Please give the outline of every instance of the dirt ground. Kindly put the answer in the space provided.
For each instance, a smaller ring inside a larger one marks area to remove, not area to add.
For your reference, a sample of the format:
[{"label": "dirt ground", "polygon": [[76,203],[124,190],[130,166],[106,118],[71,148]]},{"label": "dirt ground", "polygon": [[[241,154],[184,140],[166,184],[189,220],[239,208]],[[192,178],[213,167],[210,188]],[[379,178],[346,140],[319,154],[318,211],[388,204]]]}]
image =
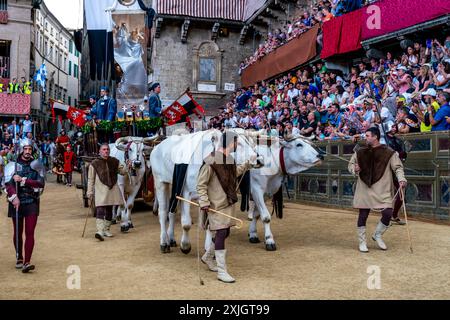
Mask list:
[{"label": "dirt ground", "polygon": [[[266,252],[263,244],[250,244],[247,239],[248,221],[242,230],[232,229],[231,238],[227,241],[229,273],[238,281],[233,284],[224,284],[216,280],[216,275],[201,264],[200,269],[205,285],[200,286],[197,272],[196,239],[196,224],[191,231],[192,252],[185,256],[177,247],[169,254],[161,254],[159,247],[159,221],[144,205],[133,214],[134,227],[129,234],[121,234],[118,225],[112,227],[115,237],[101,243],[94,239],[95,218],[89,218],[86,236],[81,238],[86,211],[82,206],[81,191],[52,183],[55,179],[50,176],[41,204],[41,212],[36,232],[36,244],[32,261],[37,269],[28,275],[14,269],[15,256],[12,240],[12,223],[6,216],[6,203],[4,195],[0,203],[0,299],[248,299],[450,299],[450,226],[411,221],[410,226],[415,254],[410,254],[406,226],[394,226],[387,231],[384,238],[389,248],[385,253],[377,249],[372,240],[368,241],[370,253],[364,254],[357,252],[356,213],[287,203],[284,220],[273,219],[272,228],[278,248],[276,252]],[[68,266],[79,266],[81,273],[81,289],[68,289]],[[380,271],[380,289],[369,289],[367,283],[374,269]],[[369,218],[368,229],[372,233],[379,218],[374,215]],[[182,228],[177,221],[176,234],[178,243]],[[258,224],[260,239],[263,239],[262,226]],[[79,181],[79,175],[75,175],[75,180]]]}]

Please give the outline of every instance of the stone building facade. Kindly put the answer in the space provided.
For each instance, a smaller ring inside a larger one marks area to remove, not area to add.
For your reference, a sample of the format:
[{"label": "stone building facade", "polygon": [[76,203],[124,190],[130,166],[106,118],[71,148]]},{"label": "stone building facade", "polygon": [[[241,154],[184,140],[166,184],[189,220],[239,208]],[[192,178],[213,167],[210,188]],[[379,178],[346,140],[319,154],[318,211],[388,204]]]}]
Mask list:
[{"label": "stone building facade", "polygon": [[[164,105],[168,105],[189,87],[197,101],[205,107],[208,115],[217,113],[219,107],[223,107],[235,91],[241,87],[239,68],[240,63],[247,57],[253,54],[269,32],[281,27],[311,4],[311,0],[290,0],[264,1],[254,0],[246,2],[247,6],[251,5],[251,14],[244,15],[244,19],[227,20],[206,18],[202,16],[189,16],[182,9],[174,11],[184,14],[169,14],[157,6],[166,0],[154,0],[153,4],[158,14],[155,19],[152,35],[151,53],[148,59],[150,81],[161,83],[162,89],[161,96]],[[219,3],[209,9],[220,11],[220,0],[215,2]],[[215,15],[211,10],[206,10],[211,15]]]},{"label": "stone building facade", "polygon": [[17,78],[19,81],[21,77],[30,78],[30,59],[31,37],[33,25],[31,14],[31,2],[26,0],[9,1],[5,0],[0,0],[0,81],[6,86],[11,78]]},{"label": "stone building facade", "polygon": [[223,30],[222,33],[226,32],[226,36],[218,36],[214,40],[213,33],[214,22],[198,21],[191,22],[185,43],[180,39],[180,29],[185,21],[176,20],[164,22],[159,37],[155,37],[152,47],[152,52],[149,63],[153,72],[151,75],[152,81],[161,83],[162,90],[161,97],[165,106],[172,102],[189,87],[194,96],[199,103],[206,107],[207,111],[217,110],[236,88],[240,88],[239,63],[253,52],[253,46],[246,44],[240,44],[241,32],[242,28],[236,25],[226,26],[228,30]]}]

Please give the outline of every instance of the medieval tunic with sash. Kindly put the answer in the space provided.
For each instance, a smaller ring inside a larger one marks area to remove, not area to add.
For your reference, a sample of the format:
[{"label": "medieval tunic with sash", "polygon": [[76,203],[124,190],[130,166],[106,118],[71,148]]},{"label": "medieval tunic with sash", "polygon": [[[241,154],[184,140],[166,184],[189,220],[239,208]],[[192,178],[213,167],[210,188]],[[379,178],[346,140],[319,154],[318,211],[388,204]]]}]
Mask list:
[{"label": "medieval tunic with sash", "polygon": [[[224,154],[220,152],[215,152],[214,156],[210,155],[205,161],[199,172],[197,188],[197,192],[199,196],[199,201],[200,207],[210,206],[211,208],[231,216],[235,216],[234,211],[234,205],[238,200],[236,191],[237,187],[237,178],[253,166],[248,162],[242,165],[236,165],[232,157],[224,158]],[[212,231],[228,228],[236,224],[235,220],[213,212],[208,212],[208,217],[209,229]]]},{"label": "medieval tunic with sash", "polygon": [[88,176],[88,188],[87,193],[88,195],[95,194],[95,206],[97,207],[118,205],[122,205],[124,201],[117,183],[118,178],[118,174],[125,175],[127,172],[126,167],[119,162],[116,158],[109,156],[107,160],[101,158],[95,159],[89,167]]},{"label": "medieval tunic with sash", "polygon": [[[376,209],[393,208],[394,185],[392,172],[395,174],[399,182],[406,182],[403,165],[399,157],[398,153],[385,145],[381,145],[375,148],[367,147],[363,147],[353,155],[347,168],[353,175],[358,176],[353,204],[353,208],[364,209]],[[354,166],[357,162],[360,168],[359,174],[355,174]]]}]

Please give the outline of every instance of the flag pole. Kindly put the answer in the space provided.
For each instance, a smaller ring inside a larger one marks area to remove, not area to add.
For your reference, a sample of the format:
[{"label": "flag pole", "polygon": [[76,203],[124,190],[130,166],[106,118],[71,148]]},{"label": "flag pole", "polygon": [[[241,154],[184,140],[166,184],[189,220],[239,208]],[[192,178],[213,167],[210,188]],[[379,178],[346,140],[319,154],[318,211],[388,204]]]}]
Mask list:
[{"label": "flag pole", "polygon": [[[17,162],[19,158],[18,155],[18,148],[17,129],[16,114],[14,117],[14,140],[15,166],[13,180],[15,175],[17,175],[18,164]],[[18,261],[19,257],[19,207],[15,207],[15,230],[16,238],[15,236],[16,244],[16,262]],[[15,186],[16,196],[18,200],[19,198],[19,186],[17,181],[15,181]]]}]

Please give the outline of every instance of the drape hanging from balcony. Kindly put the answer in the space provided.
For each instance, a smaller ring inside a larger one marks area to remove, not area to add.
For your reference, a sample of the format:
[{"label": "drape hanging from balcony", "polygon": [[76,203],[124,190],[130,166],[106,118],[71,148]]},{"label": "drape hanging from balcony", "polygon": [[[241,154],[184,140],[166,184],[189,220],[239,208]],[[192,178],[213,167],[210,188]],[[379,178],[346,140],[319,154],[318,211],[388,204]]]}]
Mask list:
[{"label": "drape hanging from balcony", "polygon": [[317,43],[316,43],[319,26],[317,25],[308,31],[272,52],[265,56],[254,64],[243,70],[241,77],[242,85],[246,87],[250,86],[260,81],[265,80],[292,69],[307,62],[316,56],[317,53],[316,48]]},{"label": "drape hanging from balcony", "polygon": [[25,115],[30,113],[31,107],[31,99],[30,95],[26,94],[16,94],[0,93],[0,115]]},{"label": "drape hanging from balcony", "polygon": [[360,9],[341,16],[324,23],[322,27],[323,31],[323,48],[321,54],[321,58],[324,59],[337,54],[342,54],[358,50],[361,48],[361,28],[363,12],[364,9]]}]

